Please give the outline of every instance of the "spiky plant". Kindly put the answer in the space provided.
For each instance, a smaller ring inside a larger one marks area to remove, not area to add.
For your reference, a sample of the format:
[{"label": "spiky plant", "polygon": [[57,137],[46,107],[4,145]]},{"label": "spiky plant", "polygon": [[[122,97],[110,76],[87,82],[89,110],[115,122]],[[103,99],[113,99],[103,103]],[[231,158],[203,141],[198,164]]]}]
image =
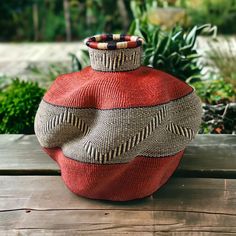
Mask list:
[{"label": "spiky plant", "polygon": [[189,82],[194,79],[200,79],[201,75],[201,67],[198,65],[197,60],[200,56],[197,52],[195,46],[196,41],[197,37],[203,30],[207,29],[213,30],[209,25],[197,26],[193,27],[190,31],[186,33],[182,27],[178,26],[174,27],[172,30],[168,31],[163,30],[159,27],[150,25],[145,25],[141,24],[137,18],[132,24],[131,33],[138,35],[144,38],[145,42],[144,47],[144,64],[151,67],[162,70],[175,76],[182,80]]},{"label": "spiky plant", "polygon": [[195,45],[196,41],[198,35],[204,31],[216,33],[216,28],[208,24],[200,26],[195,26],[186,32],[181,26],[177,26],[169,30],[164,30],[160,27],[156,25],[151,24],[148,20],[148,13],[151,8],[157,6],[152,5],[150,1],[145,2],[145,4],[140,4],[135,1],[131,1],[131,7],[135,20],[132,22],[129,33],[132,34],[138,35],[144,38],[145,42],[144,47],[144,64],[164,71],[173,75],[177,77],[182,80],[189,82],[200,78],[201,76],[201,68],[197,62],[200,55],[197,53]]}]

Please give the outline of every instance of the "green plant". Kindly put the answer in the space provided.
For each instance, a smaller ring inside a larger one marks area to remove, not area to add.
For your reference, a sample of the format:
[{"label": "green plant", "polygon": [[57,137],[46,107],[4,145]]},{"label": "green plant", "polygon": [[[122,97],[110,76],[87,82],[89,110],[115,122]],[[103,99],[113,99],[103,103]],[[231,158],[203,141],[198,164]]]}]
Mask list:
[{"label": "green plant", "polygon": [[144,25],[137,19],[133,22],[132,27],[130,32],[140,36],[144,38],[145,42],[144,47],[144,64],[164,71],[173,75],[182,80],[189,82],[194,79],[200,79],[202,75],[201,74],[201,69],[197,62],[199,55],[195,49],[195,44],[197,36],[201,33],[204,29],[209,28],[209,25],[197,26],[194,27],[186,34],[182,27],[178,26],[174,27],[171,31],[163,31],[160,27],[154,26],[148,24]]},{"label": "green plant", "polygon": [[202,77],[201,72],[201,68],[198,64],[198,60],[199,56],[195,48],[195,43],[198,35],[204,31],[216,33],[216,28],[209,25],[195,26],[187,32],[180,26],[176,26],[169,31],[161,29],[162,28],[152,24],[148,21],[147,13],[152,7],[156,7],[153,1],[148,1],[143,5],[138,4],[136,1],[131,1],[131,8],[134,15],[135,19],[132,23],[130,29],[130,34],[138,35],[144,38],[145,42],[144,47],[144,64],[164,71],[173,75],[182,80],[189,82],[192,80],[197,80]]},{"label": "green plant", "polygon": [[33,82],[20,81],[19,79],[15,79],[14,81],[3,90],[1,91],[0,96],[0,133],[19,133],[30,134],[34,133],[34,118],[39,104],[45,91],[45,90],[39,87],[37,83]]},{"label": "green plant", "polygon": [[213,79],[209,80],[204,80],[192,83],[192,85],[196,90],[197,93],[203,102],[209,104],[217,104],[223,102],[227,102],[234,101],[234,95],[235,97],[234,89],[233,85],[224,81],[223,79]]},{"label": "green plant", "polygon": [[192,85],[201,99],[203,103],[203,112],[202,121],[199,133],[204,134],[210,133],[215,134],[235,134],[236,130],[236,103],[232,103],[235,99],[235,95],[233,85],[224,81],[222,78],[214,78],[213,73],[209,79],[200,81],[192,83]]}]

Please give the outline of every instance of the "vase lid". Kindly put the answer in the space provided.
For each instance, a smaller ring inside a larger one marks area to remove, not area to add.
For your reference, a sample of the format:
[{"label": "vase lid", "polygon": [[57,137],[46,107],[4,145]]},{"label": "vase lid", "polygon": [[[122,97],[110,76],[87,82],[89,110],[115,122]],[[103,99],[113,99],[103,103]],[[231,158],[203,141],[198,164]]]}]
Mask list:
[{"label": "vase lid", "polygon": [[144,41],[141,37],[119,34],[99,34],[101,35],[96,35],[86,39],[85,42],[89,49],[89,54],[90,58],[91,66],[94,70],[111,72],[126,71],[135,70],[141,66],[142,49],[141,47]]}]

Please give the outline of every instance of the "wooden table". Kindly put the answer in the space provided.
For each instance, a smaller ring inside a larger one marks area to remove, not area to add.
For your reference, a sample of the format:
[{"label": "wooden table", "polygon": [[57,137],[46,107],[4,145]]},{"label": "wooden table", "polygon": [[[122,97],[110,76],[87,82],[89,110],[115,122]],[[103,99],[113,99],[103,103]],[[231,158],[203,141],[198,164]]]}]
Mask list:
[{"label": "wooden table", "polygon": [[121,203],[90,200],[72,194],[64,185],[60,177],[60,171],[56,164],[43,153],[34,135],[0,135],[0,235],[106,235],[216,235],[236,235],[236,136],[228,135],[199,135],[188,147],[178,169],[175,174],[167,184],[152,196],[141,200]]}]

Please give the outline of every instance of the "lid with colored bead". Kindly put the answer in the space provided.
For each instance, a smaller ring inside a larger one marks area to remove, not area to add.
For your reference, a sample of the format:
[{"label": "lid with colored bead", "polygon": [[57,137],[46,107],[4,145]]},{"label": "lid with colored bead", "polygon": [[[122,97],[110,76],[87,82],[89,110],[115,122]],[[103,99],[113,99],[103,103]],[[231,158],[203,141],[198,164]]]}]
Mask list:
[{"label": "lid with colored bead", "polygon": [[140,67],[141,65],[142,50],[141,47],[144,41],[141,37],[135,36],[126,35],[118,34],[103,34],[99,35],[95,35],[85,40],[85,44],[89,47],[89,51],[91,66],[94,70],[101,71],[109,71],[113,72],[120,71],[127,71],[134,70]]}]

